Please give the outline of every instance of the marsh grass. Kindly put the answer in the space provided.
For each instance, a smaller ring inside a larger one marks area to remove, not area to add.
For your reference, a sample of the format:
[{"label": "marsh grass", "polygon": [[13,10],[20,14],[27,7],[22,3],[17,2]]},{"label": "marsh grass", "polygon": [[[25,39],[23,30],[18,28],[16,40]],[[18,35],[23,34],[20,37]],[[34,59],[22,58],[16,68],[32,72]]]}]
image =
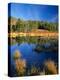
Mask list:
[{"label": "marsh grass", "polygon": [[25,75],[31,76],[36,75],[40,75],[53,74],[57,74],[58,72],[57,65],[54,61],[50,60],[50,59],[45,61],[43,66],[43,70],[41,70],[41,66],[38,67],[38,69],[35,65],[31,65],[30,68],[27,69],[27,63],[25,59],[22,59],[22,55],[21,52],[20,52],[17,50],[16,50],[13,56],[13,57],[15,64],[15,68],[17,76],[27,76]]},{"label": "marsh grass", "polygon": [[57,67],[54,61],[50,60],[46,60],[48,61],[44,61],[46,62],[44,63],[46,71],[45,70],[46,74],[57,74]]},{"label": "marsh grass", "polygon": [[16,50],[13,56],[14,61],[15,60],[21,58],[22,54],[21,56],[21,52],[18,51],[20,50]]},{"label": "marsh grass", "polygon": [[20,52],[17,50],[16,50],[13,56],[13,57],[15,64],[15,68],[18,76],[22,76],[25,75],[26,69],[26,60],[25,59],[21,59],[22,55],[21,52]]},{"label": "marsh grass", "polygon": [[39,75],[40,73],[40,68],[38,68],[33,65],[31,67],[30,75]]},{"label": "marsh grass", "polygon": [[21,60],[19,59],[15,61],[16,71],[19,77],[20,76],[24,76],[26,71],[26,61],[25,60]]}]

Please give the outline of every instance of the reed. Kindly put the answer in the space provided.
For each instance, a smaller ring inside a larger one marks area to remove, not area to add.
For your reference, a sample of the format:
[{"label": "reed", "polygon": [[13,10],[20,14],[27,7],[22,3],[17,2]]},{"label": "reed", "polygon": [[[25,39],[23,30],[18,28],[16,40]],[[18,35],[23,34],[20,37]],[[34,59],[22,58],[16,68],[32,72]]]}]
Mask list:
[{"label": "reed", "polygon": [[21,58],[22,54],[21,56],[21,52],[20,52],[17,50],[16,50],[13,56],[14,61],[15,60]]},{"label": "reed", "polygon": [[38,68],[34,66],[32,66],[31,69],[30,75],[39,75],[40,73],[40,72],[39,68]]},{"label": "reed", "polygon": [[47,60],[47,62],[46,60],[44,64],[47,70],[48,74],[50,73],[53,74],[57,74],[57,68],[55,62],[51,60]]},{"label": "reed", "polygon": [[15,61],[16,70],[19,77],[20,76],[24,76],[26,71],[26,60],[22,59],[24,60],[20,59],[22,60],[18,59]]}]

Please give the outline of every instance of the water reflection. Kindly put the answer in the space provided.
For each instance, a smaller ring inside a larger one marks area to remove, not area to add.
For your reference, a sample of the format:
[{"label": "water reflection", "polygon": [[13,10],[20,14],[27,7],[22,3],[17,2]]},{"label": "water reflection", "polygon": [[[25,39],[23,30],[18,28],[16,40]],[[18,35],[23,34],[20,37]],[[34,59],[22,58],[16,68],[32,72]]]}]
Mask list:
[{"label": "water reflection", "polygon": [[[19,39],[16,38],[15,41],[16,39],[16,44],[14,45],[10,45],[11,49],[11,63],[13,64],[10,64],[14,66],[12,67],[16,70],[13,72],[13,70],[11,71],[13,74],[13,76],[24,76],[28,75],[26,76],[33,75],[38,75],[53,74],[57,74],[58,72],[58,68],[55,67],[58,66],[58,40],[56,39],[43,38],[39,37],[19,37]],[[48,69],[48,73],[47,71]]]}]

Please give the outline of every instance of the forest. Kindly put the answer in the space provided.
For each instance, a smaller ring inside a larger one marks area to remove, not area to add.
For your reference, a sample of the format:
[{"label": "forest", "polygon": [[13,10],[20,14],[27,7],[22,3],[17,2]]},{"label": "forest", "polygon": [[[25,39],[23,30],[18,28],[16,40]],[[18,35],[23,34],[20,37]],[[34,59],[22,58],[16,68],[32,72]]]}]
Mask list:
[{"label": "forest", "polygon": [[9,17],[8,20],[8,31],[15,32],[28,32],[33,31],[37,29],[41,29],[50,31],[54,32],[58,32],[58,22],[52,22],[42,21],[38,21],[34,20],[36,21],[32,20],[25,20],[18,18],[20,19],[17,19],[13,17]]}]

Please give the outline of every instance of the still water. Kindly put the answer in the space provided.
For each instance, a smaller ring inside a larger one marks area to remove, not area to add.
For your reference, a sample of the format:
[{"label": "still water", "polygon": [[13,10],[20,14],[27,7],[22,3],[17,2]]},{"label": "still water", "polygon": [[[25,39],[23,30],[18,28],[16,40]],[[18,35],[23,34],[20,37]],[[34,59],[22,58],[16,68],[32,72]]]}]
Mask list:
[{"label": "still water", "polygon": [[[34,51],[34,48],[37,46],[34,44],[23,43],[19,45],[17,44],[10,46],[9,47],[11,48],[11,71],[12,74],[10,75],[14,75],[14,70],[12,70],[13,69],[14,69],[12,66],[13,65],[14,67],[14,63],[13,56],[16,50],[19,50],[22,55],[22,59],[25,59],[27,63],[27,67],[31,67],[29,66],[34,65],[37,67],[41,66],[41,68],[43,64],[46,60],[50,59],[54,61],[56,63],[58,63],[58,54],[55,52],[47,51],[49,52],[43,52],[45,51],[38,52]],[[47,44],[47,46],[48,46],[48,45]]]}]

